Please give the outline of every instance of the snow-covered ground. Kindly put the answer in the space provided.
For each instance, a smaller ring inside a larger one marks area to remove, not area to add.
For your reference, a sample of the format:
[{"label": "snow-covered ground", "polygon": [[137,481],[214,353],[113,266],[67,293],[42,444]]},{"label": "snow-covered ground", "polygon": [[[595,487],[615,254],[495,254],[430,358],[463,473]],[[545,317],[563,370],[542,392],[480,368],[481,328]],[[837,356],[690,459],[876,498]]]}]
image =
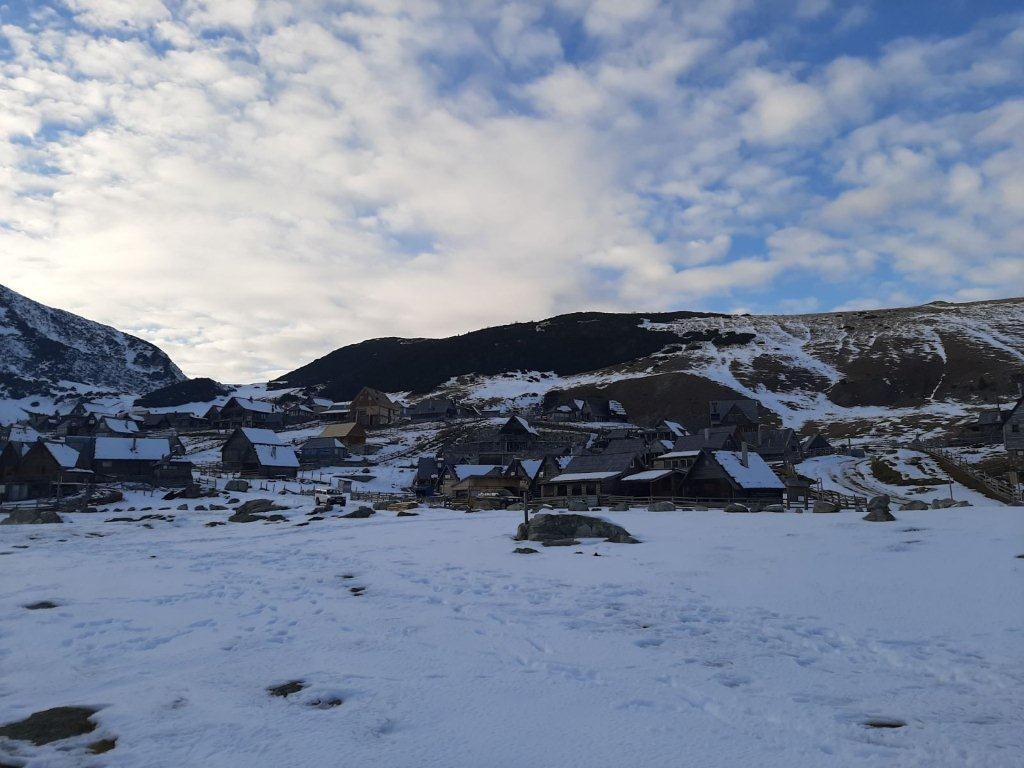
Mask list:
[{"label": "snow-covered ground", "polygon": [[[870,524],[851,512],[832,515],[625,512],[607,515],[643,540],[639,546],[593,542],[518,556],[510,538],[521,513],[421,510],[416,518],[382,512],[367,520],[326,519],[298,527],[313,503],[308,497],[278,496],[290,521],[204,527],[228,513],[169,510],[172,522],[104,523],[111,514],[71,515],[63,526],[0,526],[0,668],[0,724],[61,704],[99,707],[95,733],[40,748],[7,742],[4,764],[144,766],[588,766],[1019,766],[1024,749],[1024,559],[1024,519],[1019,508],[990,507],[897,513],[898,523]],[[116,736],[116,749],[97,758],[84,755],[83,744]],[[270,697],[266,688],[299,679],[308,687],[286,698]],[[871,729],[863,723],[878,716],[903,721],[901,729]],[[178,506],[133,493],[122,506]],[[29,611],[22,605],[52,599],[58,608]],[[334,697],[344,701],[331,709],[311,705]]]}]

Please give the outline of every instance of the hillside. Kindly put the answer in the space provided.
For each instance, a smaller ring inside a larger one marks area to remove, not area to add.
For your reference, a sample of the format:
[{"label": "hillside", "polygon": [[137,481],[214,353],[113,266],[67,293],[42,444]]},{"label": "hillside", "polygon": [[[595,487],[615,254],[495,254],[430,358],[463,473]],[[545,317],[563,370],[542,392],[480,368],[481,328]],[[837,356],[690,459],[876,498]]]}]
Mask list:
[{"label": "hillside", "polygon": [[0,285],[0,397],[14,399],[32,396],[43,396],[78,388],[124,393],[133,392],[142,393],[183,380],[185,376],[162,350],[150,343],[112,328],[65,311],[44,306]]},{"label": "hillside", "polygon": [[553,389],[582,394],[601,394],[621,400],[635,420],[647,423],[670,415],[689,419],[693,427],[702,425],[708,399],[741,395],[755,397],[794,427],[822,419],[867,420],[928,412],[938,417],[963,416],[967,408],[1012,398],[1024,373],[1024,298],[962,304],[938,302],[918,307],[792,316],[729,316],[693,313],[631,314],[583,313],[493,328],[446,339],[380,339],[344,347],[281,378],[276,384],[311,387],[337,399],[349,398],[363,383],[392,392],[424,393],[437,390],[483,402],[534,403]]}]

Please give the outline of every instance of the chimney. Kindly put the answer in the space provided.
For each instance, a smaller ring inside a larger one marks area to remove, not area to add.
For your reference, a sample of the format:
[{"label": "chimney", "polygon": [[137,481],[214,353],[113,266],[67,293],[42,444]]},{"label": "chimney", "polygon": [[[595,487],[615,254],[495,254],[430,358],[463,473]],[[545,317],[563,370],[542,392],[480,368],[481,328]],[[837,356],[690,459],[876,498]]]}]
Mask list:
[{"label": "chimney", "polygon": [[741,463],[744,467],[748,467],[748,444],[744,441],[741,447]]}]

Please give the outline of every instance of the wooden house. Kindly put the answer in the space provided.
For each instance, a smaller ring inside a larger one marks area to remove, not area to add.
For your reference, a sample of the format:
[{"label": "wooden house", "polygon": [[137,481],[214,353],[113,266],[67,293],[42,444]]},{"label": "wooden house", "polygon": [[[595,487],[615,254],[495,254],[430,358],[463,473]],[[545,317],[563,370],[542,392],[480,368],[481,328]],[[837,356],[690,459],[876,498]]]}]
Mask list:
[{"label": "wooden house", "polygon": [[561,402],[556,400],[547,404],[544,410],[544,416],[552,421],[569,422],[625,422],[629,420],[625,409],[619,401],[606,398],[594,397],[573,397]]},{"label": "wooden house", "polygon": [[756,431],[744,432],[742,441],[747,443],[749,449],[754,451],[767,461],[773,463],[787,462],[792,463],[800,461],[802,455],[799,437],[792,428],[771,428],[765,425],[759,425]]},{"label": "wooden house", "polygon": [[826,436],[819,432],[818,432],[802,440],[800,444],[800,451],[803,458],[807,457],[827,455],[835,453],[835,449]]},{"label": "wooden house", "polygon": [[170,457],[157,463],[153,472],[155,485],[162,487],[185,487],[193,482],[193,463],[189,460],[177,457]]},{"label": "wooden house", "polygon": [[422,456],[418,458],[416,471],[411,488],[415,495],[421,497],[431,497],[438,491],[441,480],[441,470],[437,458],[433,456]]},{"label": "wooden house", "polygon": [[441,487],[444,495],[454,498],[470,498],[488,494],[517,497],[519,489],[519,480],[509,474],[507,466],[499,464],[484,464],[482,465],[456,465],[445,468],[441,475]]},{"label": "wooden house", "polygon": [[480,415],[475,409],[461,405],[451,398],[443,397],[428,397],[404,408],[404,415],[414,422],[435,421],[441,421],[467,417],[472,417]]},{"label": "wooden house", "polygon": [[327,425],[320,434],[319,437],[339,440],[349,449],[365,446],[366,442],[366,429],[360,424],[356,422],[341,422]]},{"label": "wooden house", "polygon": [[329,422],[352,422],[351,406],[351,402],[337,402],[331,404],[327,407],[320,410],[318,416],[322,421]]},{"label": "wooden house", "polygon": [[97,476],[121,480],[135,480],[141,482],[154,482],[156,466],[172,457],[172,446],[167,438],[110,437],[98,436],[93,441],[91,451],[92,469]]},{"label": "wooden house", "polygon": [[338,466],[351,455],[342,439],[330,437],[312,437],[301,446],[299,453],[300,464],[304,467],[315,467]]},{"label": "wooden house", "polygon": [[785,489],[784,484],[760,455],[746,449],[741,451],[703,450],[686,474],[683,483],[686,495],[695,498],[724,500],[739,499],[755,499],[771,503],[781,502]]},{"label": "wooden house", "polygon": [[667,468],[655,468],[625,475],[621,479],[620,483],[625,494],[636,497],[671,497],[683,495],[683,479],[686,473],[680,470]]},{"label": "wooden house", "polygon": [[653,467],[659,469],[687,470],[695,463],[697,458],[702,453],[700,449],[692,450],[671,450],[656,457],[653,462]]},{"label": "wooden house", "polygon": [[269,428],[282,426],[285,420],[284,413],[280,407],[268,401],[238,397],[232,397],[221,407],[216,419],[216,426],[221,429],[235,429],[241,427]]},{"label": "wooden house", "polygon": [[556,458],[552,456],[546,456],[536,459],[514,459],[509,466],[509,474],[519,480],[519,494],[525,493],[530,497],[540,494],[540,486],[549,479],[561,473],[561,468]]},{"label": "wooden house", "polygon": [[1024,396],[1020,399],[1006,417],[1003,424],[1003,440],[1005,449],[1010,456],[1018,460],[1024,459]]},{"label": "wooden house", "polygon": [[350,408],[352,420],[366,427],[375,427],[391,425],[398,420],[402,409],[384,393],[369,387],[363,387],[351,401]]},{"label": "wooden house", "polygon": [[636,455],[625,452],[619,453],[574,456],[558,474],[540,483],[542,497],[565,497],[588,498],[623,493],[621,479],[625,476],[635,473],[643,469]]},{"label": "wooden house", "polygon": [[271,430],[248,427],[241,427],[235,429],[221,448],[222,462],[225,469],[237,471],[243,474],[265,477],[296,477],[300,465],[298,457],[292,447],[284,443],[278,435]]},{"label": "wooden house", "polygon": [[712,427],[728,425],[748,429],[756,426],[760,423],[759,406],[758,401],[747,398],[726,400],[713,400],[709,402],[709,420]]},{"label": "wooden house", "polygon": [[41,441],[32,445],[18,463],[16,472],[7,482],[24,485],[25,490],[24,497],[29,498],[59,494],[74,487],[91,482],[92,474],[89,470],[87,458],[74,448],[64,443],[49,441]]},{"label": "wooden house", "polygon": [[124,437],[140,436],[140,428],[138,423],[132,419],[125,418],[103,417],[97,423],[92,433],[96,435]]},{"label": "wooden house", "polygon": [[1009,416],[1011,412],[1002,411],[998,406],[983,411],[976,416],[974,420],[959,430],[955,438],[955,443],[961,445],[996,445],[1003,442],[1003,423]]}]

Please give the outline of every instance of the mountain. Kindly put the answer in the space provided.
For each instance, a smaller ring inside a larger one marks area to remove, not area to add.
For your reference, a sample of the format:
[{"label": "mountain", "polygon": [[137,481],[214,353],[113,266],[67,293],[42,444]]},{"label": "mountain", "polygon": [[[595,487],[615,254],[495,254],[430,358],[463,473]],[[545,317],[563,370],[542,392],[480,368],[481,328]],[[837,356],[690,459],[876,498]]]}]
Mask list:
[{"label": "mountain", "polygon": [[349,399],[364,383],[390,392],[444,392],[484,402],[502,400],[524,403],[555,395],[601,394],[620,400],[636,421],[649,422],[669,416],[688,417],[692,427],[704,425],[708,399],[742,396],[756,397],[785,423],[797,426],[834,419],[868,421],[906,412],[963,416],[969,409],[1013,397],[1024,374],[1024,298],[960,304],[937,302],[917,307],[786,316],[732,316],[686,312],[641,314],[576,313],[538,322],[507,325],[445,339],[378,339],[347,346],[281,377],[274,385],[304,386],[336,399]]},{"label": "mountain", "polygon": [[0,397],[12,399],[59,393],[81,388],[119,393],[144,393],[185,379],[184,375],[162,350],[150,343],[112,328],[65,311],[44,306],[0,285]]}]

